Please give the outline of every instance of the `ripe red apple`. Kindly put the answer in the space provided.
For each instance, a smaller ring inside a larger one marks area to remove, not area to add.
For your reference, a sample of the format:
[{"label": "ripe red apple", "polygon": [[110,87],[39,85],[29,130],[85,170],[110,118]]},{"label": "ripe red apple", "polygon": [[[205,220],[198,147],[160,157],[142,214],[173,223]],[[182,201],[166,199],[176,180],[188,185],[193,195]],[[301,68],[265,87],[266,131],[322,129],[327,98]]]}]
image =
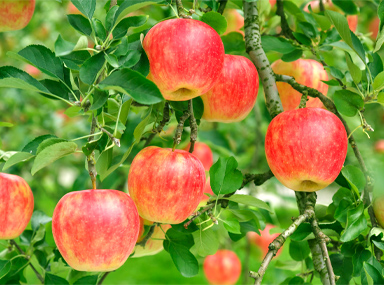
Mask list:
[{"label": "ripe red apple", "polygon": [[204,261],[203,266],[204,273],[207,279],[210,284],[222,284],[231,285],[236,283],[240,276],[241,272],[241,263],[237,255],[232,251],[224,249],[216,251],[216,254],[207,256]]},{"label": "ripe red apple", "polygon": [[24,70],[28,73],[33,77],[36,78],[40,76],[41,75],[41,71],[39,69],[32,65],[28,64],[24,67]]},{"label": "ripe red apple", "polygon": [[197,157],[183,150],[161,149],[163,148],[153,146],[142,149],[135,157],[131,165],[128,177],[128,190],[138,209],[140,216],[150,221],[168,224],[176,224],[180,223],[193,213],[200,201],[205,184],[205,173],[203,165]]},{"label": "ripe red apple", "polygon": [[[213,164],[213,154],[210,148],[207,144],[200,142],[195,142],[194,147],[194,151],[191,153],[194,155],[201,161],[204,167],[205,171],[209,171],[210,168]],[[190,146],[190,142],[184,149],[185,151],[189,151]]]},{"label": "ripe red apple", "polygon": [[379,224],[383,229],[384,227],[384,195],[382,195],[377,197],[376,197],[373,203],[373,207],[376,218]]},{"label": "ripe red apple", "polygon": [[[356,15],[349,15],[345,18],[347,18],[348,24],[351,31],[355,32],[357,28],[358,22],[358,16]],[[310,2],[305,6],[304,11],[309,12],[308,6],[311,5],[312,11],[317,14],[320,10],[320,5],[319,0],[315,0]],[[327,10],[335,11],[336,12],[343,13],[340,8],[334,5],[331,0],[328,0],[324,1],[324,8]]]},{"label": "ripe red apple", "polygon": [[382,140],[378,140],[375,144],[375,151],[379,153],[384,153],[384,139],[380,139]]},{"label": "ripe red apple", "polygon": [[115,190],[85,190],[81,191],[71,192],[61,198],[54,211],[52,221],[52,229],[54,239],[59,250],[63,257],[70,266],[76,270],[81,271],[112,271],[122,266],[133,250],[138,237],[140,224],[139,217],[135,204],[132,200],[126,193]]},{"label": "ripe red apple", "polygon": [[[328,87],[325,83],[321,82],[321,80],[328,81],[328,76],[322,65],[317,61],[310,59],[299,59],[292,62],[284,62],[280,60],[275,61],[271,66],[273,70],[276,74],[288,75],[294,77],[297,82],[304,85],[315,89],[321,92],[322,94],[327,95]],[[285,111],[295,109],[299,106],[302,94],[295,90],[287,83],[281,82],[277,82],[277,86],[282,104]],[[307,102],[307,107],[322,107],[323,105],[321,101],[317,98],[310,98]]]},{"label": "ripe red apple", "polygon": [[[255,232],[249,232],[247,233],[247,237],[249,240],[251,242],[261,249],[263,256],[263,257],[268,253],[269,249],[269,245],[273,242],[275,238],[279,236],[279,234],[278,233],[272,234],[270,234],[270,230],[276,226],[269,224],[267,224],[264,230],[260,231],[260,235]],[[278,251],[276,256],[280,255],[281,253],[282,248]]]},{"label": "ripe red apple", "polygon": [[227,22],[227,28],[224,34],[222,35],[230,34],[228,33],[234,32],[238,32],[242,34],[244,37],[244,31],[241,30],[241,29],[244,25],[244,17],[235,9],[225,9],[223,16],[226,18]]},{"label": "ripe red apple", "polygon": [[271,170],[277,179],[285,186],[293,190],[298,191],[313,192],[324,188],[333,182],[337,177],[342,167],[346,157],[348,144],[347,139],[347,135],[343,124],[337,116],[327,110],[319,108],[304,108],[282,112],[272,120],[267,130],[265,142],[265,149],[267,161]]},{"label": "ripe red apple", "polygon": [[211,90],[201,96],[204,104],[204,109],[203,118],[208,121],[221,122],[228,123],[241,121],[250,113],[256,101],[259,85],[259,80],[257,71],[253,63],[245,57],[233,55],[225,55],[224,60],[224,65],[220,76]]},{"label": "ripe red apple", "polygon": [[[158,225],[160,226],[156,226],[152,235],[148,241],[146,243],[144,248],[140,245],[136,245],[134,250],[134,254],[131,256],[135,258],[145,256],[154,255],[158,253],[163,250],[163,241],[165,238],[165,234],[168,229],[171,228],[171,225]],[[144,225],[152,223],[152,222],[145,220],[140,217],[140,226],[141,228],[139,237],[137,241],[137,243],[141,242],[145,236],[144,233]]]},{"label": "ripe red apple", "polygon": [[6,0],[0,0],[0,32],[10,31],[17,30],[24,28],[28,24],[32,17],[34,12],[35,6],[35,0],[12,1]]},{"label": "ripe red apple", "polygon": [[34,199],[33,194],[29,186],[24,179],[18,176],[4,173],[0,173],[0,239],[12,239],[17,237],[24,231],[30,220],[33,212],[34,204]]},{"label": "ripe red apple", "polygon": [[205,93],[212,88],[219,76],[223,67],[224,51],[224,47],[220,37],[216,31],[203,22],[191,19],[171,19],[159,23],[152,28],[145,37],[143,43],[143,47],[149,59],[151,78],[160,90],[166,100],[179,101],[189,100]]}]

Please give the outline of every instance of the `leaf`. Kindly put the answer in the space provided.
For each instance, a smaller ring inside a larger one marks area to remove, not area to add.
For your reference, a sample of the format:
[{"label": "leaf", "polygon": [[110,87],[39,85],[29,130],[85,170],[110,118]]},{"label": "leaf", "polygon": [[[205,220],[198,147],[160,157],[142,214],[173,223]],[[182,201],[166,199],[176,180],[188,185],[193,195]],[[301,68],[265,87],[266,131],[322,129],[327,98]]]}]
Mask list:
[{"label": "leaf", "polygon": [[57,143],[63,142],[67,141],[67,140],[59,138],[49,138],[40,143],[37,149],[36,154],[37,155],[43,150],[47,147]]},{"label": "leaf", "polygon": [[204,257],[208,255],[212,255],[215,254],[219,247],[219,242],[217,236],[217,234],[210,228],[211,229],[204,230],[200,229],[200,230],[193,233],[194,243],[195,243],[191,250],[199,255],[199,256]]},{"label": "leaf", "polygon": [[107,91],[102,90],[96,87],[93,93],[93,101],[92,105],[89,110],[96,110],[104,106],[104,105],[107,101],[109,97],[109,92]]},{"label": "leaf", "polygon": [[128,17],[120,21],[113,30],[112,34],[114,39],[118,39],[124,37],[127,33],[130,27],[139,27],[143,25],[147,22],[148,16],[144,15],[139,15],[141,16],[134,16]]},{"label": "leaf", "polygon": [[207,24],[213,28],[218,34],[222,35],[226,31],[227,27],[227,22],[224,16],[223,16],[219,13],[212,11],[210,12],[202,14],[204,15],[199,20]]},{"label": "leaf", "polygon": [[116,11],[115,16],[115,22],[117,22],[117,23],[130,13],[148,5],[160,4],[166,1],[162,0],[124,0],[120,5],[118,10]]},{"label": "leaf", "polygon": [[121,65],[126,68],[130,68],[136,65],[139,61],[142,55],[142,52],[138,50],[128,50],[127,53],[119,58],[119,65]]},{"label": "leaf", "polygon": [[194,239],[193,235],[189,233],[181,232],[172,227],[171,229],[170,229],[166,232],[167,240],[168,243],[172,243],[176,244],[181,245],[188,248],[189,250],[194,244]]},{"label": "leaf", "polygon": [[358,14],[358,9],[355,3],[355,1],[351,0],[334,0],[331,2],[340,8],[347,14],[354,15],[354,14]]},{"label": "leaf", "polygon": [[48,216],[43,212],[39,210],[35,210],[32,215],[31,220],[31,225],[33,230],[35,231],[39,229],[40,225],[44,225],[52,221],[52,218]]},{"label": "leaf", "polygon": [[333,79],[327,81],[323,80],[322,81],[322,82],[330,86],[339,86],[339,82],[337,80]]},{"label": "leaf", "polygon": [[348,183],[352,188],[352,190],[356,190],[355,191],[358,196],[360,191],[361,194],[366,184],[366,180],[365,177],[363,173],[360,169],[356,167],[351,165],[346,165],[341,171],[341,172]]},{"label": "leaf", "polygon": [[114,26],[115,22],[115,15],[117,11],[119,8],[120,7],[116,5],[109,9],[109,11],[107,13],[105,21],[105,27],[107,31],[110,31],[113,26]]},{"label": "leaf", "polygon": [[350,31],[347,19],[342,15],[340,13],[333,11],[327,10],[326,9],[325,14],[329,19],[335,27],[343,40],[352,48],[353,48],[352,40],[351,35],[351,31]]},{"label": "leaf", "polygon": [[348,68],[349,71],[351,75],[353,80],[356,85],[360,83],[362,76],[362,72],[358,66],[353,63],[351,56],[347,53],[345,53],[346,60]]},{"label": "leaf", "polygon": [[32,175],[33,175],[38,171],[43,168],[49,165],[55,161],[61,158],[74,152],[77,148],[77,144],[73,142],[61,142],[50,146],[41,151],[36,157],[31,171]]},{"label": "leaf", "polygon": [[80,278],[73,283],[73,285],[96,285],[98,280],[98,275],[91,275],[89,276],[85,276],[81,278]]},{"label": "leaf", "polygon": [[20,162],[25,161],[29,159],[34,156],[34,155],[28,152],[17,152],[8,159],[4,165],[2,170],[4,171],[14,165]]},{"label": "leaf", "polygon": [[42,93],[42,95],[48,98],[56,100],[65,99],[63,100],[69,102],[70,100],[74,101],[74,97],[73,96],[70,92],[68,88],[62,82],[54,80],[49,79],[46,79],[39,81],[49,90],[50,94],[46,94]]},{"label": "leaf", "polygon": [[235,191],[241,187],[243,179],[242,173],[237,169],[238,163],[234,157],[230,157],[228,158],[221,158],[211,167],[209,171],[210,177],[210,182],[212,190],[216,195],[223,194],[227,194]]},{"label": "leaf", "polygon": [[105,58],[110,65],[114,68],[118,68],[120,66],[118,61],[117,56],[116,56],[113,54],[105,54]]},{"label": "leaf", "polygon": [[97,38],[101,39],[101,41],[105,41],[107,37],[107,33],[105,28],[100,20],[94,18],[92,21],[93,28],[95,32]]},{"label": "leaf", "polygon": [[228,34],[221,37],[223,44],[224,44],[225,54],[237,54],[239,55],[244,53],[245,51],[245,44],[244,39],[242,34],[237,32],[232,32]]},{"label": "leaf", "polygon": [[11,268],[11,261],[9,260],[0,260],[0,280],[6,275],[8,274]]},{"label": "leaf", "polygon": [[102,89],[112,89],[130,95],[133,99],[139,103],[144,104],[153,104],[158,103],[164,100],[164,99],[156,85],[152,82],[139,73],[129,69],[125,68],[114,72],[101,82],[99,85]]},{"label": "leaf", "polygon": [[71,1],[74,5],[81,13],[85,15],[90,19],[91,19],[95,11],[96,5],[96,0],[71,0]]},{"label": "leaf", "polygon": [[224,226],[227,231],[233,233],[237,234],[241,234],[241,230],[240,224],[237,219],[233,218],[229,218],[228,219],[224,219],[220,220],[222,221]]},{"label": "leaf", "polygon": [[223,197],[223,199],[227,199],[231,201],[250,206],[266,210],[272,213],[272,211],[268,204],[267,204],[263,201],[255,197],[248,195],[247,195],[236,194],[229,197]]},{"label": "leaf", "polygon": [[59,35],[56,41],[55,42],[55,54],[57,57],[67,55],[71,53],[74,49],[76,45],[63,39],[60,34]]},{"label": "leaf", "polygon": [[45,277],[44,284],[49,285],[53,285],[51,284],[58,285],[69,285],[69,282],[65,279],[61,277],[47,273],[46,272]]},{"label": "leaf", "polygon": [[311,14],[318,24],[323,31],[328,30],[331,28],[331,24],[328,19],[327,17],[314,13],[311,13]]},{"label": "leaf", "polygon": [[334,95],[334,102],[336,106],[338,111],[344,115],[350,117],[352,117],[356,115],[358,111],[364,107],[364,101],[362,97],[358,94],[348,90],[337,90]]},{"label": "leaf", "polygon": [[301,49],[297,49],[292,52],[287,54],[285,54],[280,58],[284,61],[286,62],[290,62],[300,59],[303,54],[303,50]]},{"label": "leaf", "polygon": [[335,219],[341,223],[346,223],[347,221],[348,214],[348,210],[352,208],[352,202],[346,198],[344,199],[342,199],[336,209],[334,215]]},{"label": "leaf", "polygon": [[18,52],[18,55],[22,57],[26,61],[39,69],[50,76],[58,78],[64,82],[64,77],[63,64],[60,59],[55,56],[54,52],[44,46],[40,45],[30,45]]},{"label": "leaf", "polygon": [[42,135],[37,137],[28,143],[22,150],[22,152],[28,152],[34,155],[36,155],[37,149],[40,144],[40,143],[49,138],[56,137],[55,135],[47,134],[46,135]]},{"label": "leaf", "polygon": [[307,46],[310,46],[312,43],[311,39],[305,35],[301,33],[295,32],[293,32],[293,36],[301,43]]},{"label": "leaf", "polygon": [[97,76],[104,65],[105,62],[104,53],[101,52],[93,56],[84,62],[80,69],[80,80],[89,85],[91,85],[96,81],[97,77]]},{"label": "leaf", "polygon": [[383,105],[384,105],[384,93],[382,92],[383,93],[379,93],[377,97],[377,102]]},{"label": "leaf", "polygon": [[343,187],[341,187],[334,195],[332,198],[333,202],[335,206],[339,206],[340,202],[344,199],[345,199],[351,202],[352,203],[354,202],[354,198],[352,193],[351,190]]},{"label": "leaf", "polygon": [[292,45],[289,41],[282,38],[269,36],[262,36],[261,38],[262,46],[265,52],[274,51],[284,54],[287,54],[292,52],[297,49],[296,48],[296,47]]},{"label": "leaf", "polygon": [[364,205],[361,203],[358,208],[348,210],[347,226],[345,231],[341,237],[340,240],[343,242],[347,242],[355,239],[362,233],[367,229],[367,220],[365,219],[364,212]]},{"label": "leaf", "polygon": [[379,91],[383,89],[384,87],[384,71],[382,72],[380,72],[375,78],[373,82],[373,87],[375,91]]},{"label": "leaf", "polygon": [[169,245],[168,252],[169,252],[174,263],[179,272],[185,277],[192,277],[198,274],[199,269],[198,262],[194,255],[188,250],[188,248],[182,245],[172,243]]},{"label": "leaf", "polygon": [[380,285],[384,284],[384,278],[382,274],[382,272],[380,272],[373,266],[368,263],[365,262],[363,268],[364,266],[365,273],[371,277],[374,285]]},{"label": "leaf", "polygon": [[40,224],[37,229],[34,233],[33,237],[30,244],[32,247],[36,244],[44,240],[45,234],[45,226],[41,224]]},{"label": "leaf", "polygon": [[14,124],[7,122],[0,122],[0,127],[13,127],[14,125]]},{"label": "leaf", "polygon": [[[89,36],[92,34],[92,28],[90,23],[88,19],[81,15],[76,14],[70,14],[72,15],[67,15],[68,20],[72,27],[82,34]],[[83,0],[85,1],[87,0]]]},{"label": "leaf", "polygon": [[289,252],[292,259],[296,261],[300,261],[305,260],[305,258],[309,256],[310,252],[310,249],[307,241],[297,241],[291,240],[289,247]]}]

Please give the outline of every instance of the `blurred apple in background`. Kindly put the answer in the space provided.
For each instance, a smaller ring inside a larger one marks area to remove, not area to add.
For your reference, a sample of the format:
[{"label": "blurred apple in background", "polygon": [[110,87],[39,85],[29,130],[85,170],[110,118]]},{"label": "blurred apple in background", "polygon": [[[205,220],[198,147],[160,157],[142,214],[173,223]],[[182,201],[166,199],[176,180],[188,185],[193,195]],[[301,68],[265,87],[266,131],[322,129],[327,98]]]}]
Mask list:
[{"label": "blurred apple in background", "polygon": [[41,71],[39,69],[32,65],[28,64],[26,66],[25,64],[24,70],[32,76],[32,77],[37,78],[41,75]]},{"label": "blurred apple in background", "polygon": [[373,207],[376,218],[379,224],[383,229],[384,227],[384,192],[383,192],[375,198],[373,203]]},{"label": "blurred apple in background", "polygon": [[223,15],[226,18],[227,22],[227,28],[224,34],[222,35],[224,35],[228,34],[232,32],[238,32],[242,34],[244,37],[244,31],[241,30],[241,29],[244,25],[244,17],[235,9],[225,9]]},{"label": "blurred apple in background", "polygon": [[[247,235],[248,240],[253,244],[260,248],[262,252],[262,260],[268,252],[269,250],[269,244],[273,242],[275,238],[279,236],[279,233],[271,234],[270,231],[273,228],[275,228],[275,226],[270,224],[267,224],[264,230],[260,231],[260,235],[255,232],[248,232]],[[282,248],[278,251],[276,256],[280,255],[282,250]]]},{"label": "blurred apple in background", "polygon": [[35,0],[14,1],[4,0],[0,0],[0,32],[12,31],[22,29],[27,26],[31,19],[33,15],[35,7]]},{"label": "blurred apple in background", "polygon": [[375,144],[375,151],[379,153],[384,153],[384,139],[382,139],[378,141]]},{"label": "blurred apple in background", "polygon": [[369,32],[373,33],[371,35],[371,37],[374,39],[376,39],[377,36],[379,31],[380,19],[377,17],[376,17],[370,22],[369,27]]},{"label": "blurred apple in background", "polygon": [[76,7],[72,2],[69,2],[67,8],[67,13],[70,14],[82,14]]},{"label": "blurred apple in background", "polygon": [[[209,171],[210,168],[213,164],[213,155],[212,151],[208,145],[204,143],[200,142],[195,142],[194,147],[194,151],[191,153],[194,155],[201,161],[204,167],[205,171]],[[184,149],[185,151],[189,151],[190,146],[190,142]]]}]

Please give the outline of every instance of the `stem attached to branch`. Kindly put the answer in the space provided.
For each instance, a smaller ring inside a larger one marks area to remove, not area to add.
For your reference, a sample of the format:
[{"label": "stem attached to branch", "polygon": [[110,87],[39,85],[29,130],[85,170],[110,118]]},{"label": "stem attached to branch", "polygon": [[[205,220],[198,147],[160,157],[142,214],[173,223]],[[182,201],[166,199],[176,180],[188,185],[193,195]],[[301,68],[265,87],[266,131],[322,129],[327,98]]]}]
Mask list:
[{"label": "stem attached to branch", "polygon": [[173,151],[174,151],[177,145],[181,142],[181,138],[184,127],[184,124],[186,120],[190,117],[190,115],[189,111],[184,111],[184,114],[180,117],[179,122],[177,126],[174,138]]},{"label": "stem attached to branch", "polygon": [[160,226],[159,224],[155,223],[150,227],[150,228],[146,236],[145,236],[143,240],[136,244],[137,245],[142,247],[145,248],[147,242],[152,236],[156,227],[156,226]]}]

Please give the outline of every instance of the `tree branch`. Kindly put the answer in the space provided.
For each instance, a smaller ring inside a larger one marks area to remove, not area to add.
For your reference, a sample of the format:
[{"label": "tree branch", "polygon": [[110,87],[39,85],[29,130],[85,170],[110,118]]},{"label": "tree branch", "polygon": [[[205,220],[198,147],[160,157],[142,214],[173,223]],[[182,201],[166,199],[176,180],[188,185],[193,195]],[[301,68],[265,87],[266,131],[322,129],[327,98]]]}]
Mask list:
[{"label": "tree branch", "polygon": [[240,189],[241,189],[247,185],[249,183],[253,181],[256,186],[259,186],[263,184],[268,180],[274,176],[274,175],[271,170],[261,174],[245,174],[245,179],[244,177],[243,182]]},{"label": "tree branch", "polygon": [[295,37],[293,35],[292,31],[289,26],[288,23],[288,22],[285,16],[284,9],[284,5],[283,0],[277,0],[276,4],[277,6],[276,14],[281,17],[281,23],[282,35],[286,37],[287,38],[296,40],[295,39]]},{"label": "tree branch", "polygon": [[175,149],[177,145],[181,142],[181,138],[184,127],[184,124],[186,120],[190,117],[190,115],[189,111],[184,111],[184,114],[180,117],[178,125],[177,125],[175,134],[174,139],[173,150]]},{"label": "tree branch", "polygon": [[153,139],[156,135],[156,134],[161,133],[165,125],[170,121],[170,117],[169,112],[170,111],[169,104],[167,101],[164,106],[163,113],[163,118],[160,122],[156,129],[154,130],[153,131],[147,139],[145,145],[144,143],[144,147],[148,146]]},{"label": "tree branch", "polygon": [[[91,178],[92,184],[92,189],[97,189],[96,180],[97,173],[95,163],[95,154],[93,150],[92,152],[88,157],[87,155],[88,168],[88,172]],[[91,135],[95,133],[95,131],[97,124],[97,120],[94,115],[93,113],[92,115],[92,121],[90,133]],[[88,139],[88,142],[91,142],[94,138],[94,136],[90,136]]]},{"label": "tree branch", "polygon": [[189,151],[191,154],[194,150],[194,146],[197,139],[198,130],[196,120],[194,116],[193,107],[193,102],[191,98],[188,102],[188,110],[190,114],[189,120],[191,132],[190,135],[190,146]]},{"label": "tree branch", "polygon": [[181,18],[193,18],[185,14],[185,11],[181,0],[176,0],[176,4],[178,13],[178,16]]}]

